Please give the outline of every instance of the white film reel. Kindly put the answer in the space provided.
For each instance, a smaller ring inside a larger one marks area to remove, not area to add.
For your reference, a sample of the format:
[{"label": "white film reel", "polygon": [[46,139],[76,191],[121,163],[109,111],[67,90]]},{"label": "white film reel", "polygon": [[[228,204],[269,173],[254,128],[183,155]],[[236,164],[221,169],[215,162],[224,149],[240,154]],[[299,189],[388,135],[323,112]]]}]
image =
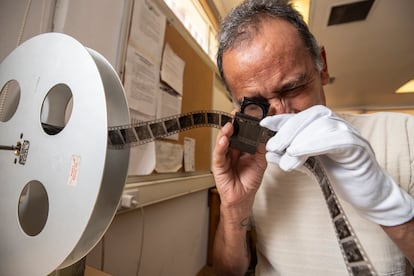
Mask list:
[{"label": "white film reel", "polygon": [[[130,123],[128,108],[123,88],[116,73],[106,59],[96,52],[86,48],[74,39],[64,34],[50,33],[37,36],[27,41],[14,50],[0,65],[0,144],[17,150],[0,150],[0,173],[1,177],[0,192],[0,275],[46,275],[56,269],[68,266],[79,260],[91,250],[104,234],[115,214],[127,175],[129,148],[115,150],[107,148],[107,130],[112,126]],[[57,131],[49,131],[47,124],[62,127]]]}]

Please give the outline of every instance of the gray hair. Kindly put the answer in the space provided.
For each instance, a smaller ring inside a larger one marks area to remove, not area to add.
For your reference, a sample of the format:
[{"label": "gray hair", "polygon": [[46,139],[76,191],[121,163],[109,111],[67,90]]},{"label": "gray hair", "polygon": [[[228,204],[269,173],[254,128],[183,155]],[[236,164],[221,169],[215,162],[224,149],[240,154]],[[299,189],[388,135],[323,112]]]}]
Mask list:
[{"label": "gray hair", "polygon": [[320,48],[316,40],[313,35],[309,30],[300,13],[294,9],[288,0],[245,0],[243,3],[233,9],[224,19],[221,23],[221,27],[218,36],[218,41],[217,64],[220,75],[227,88],[228,88],[224,74],[222,64],[223,55],[225,51],[232,49],[238,46],[244,41],[249,41],[258,33],[264,17],[279,18],[285,20],[293,25],[298,31],[314,62],[316,69],[320,72],[323,68],[323,64],[320,52]]}]

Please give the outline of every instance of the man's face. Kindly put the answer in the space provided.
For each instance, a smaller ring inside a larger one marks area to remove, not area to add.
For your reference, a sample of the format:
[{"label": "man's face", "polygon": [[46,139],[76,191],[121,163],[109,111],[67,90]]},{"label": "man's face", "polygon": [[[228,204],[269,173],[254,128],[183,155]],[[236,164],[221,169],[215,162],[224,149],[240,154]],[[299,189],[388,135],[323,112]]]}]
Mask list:
[{"label": "man's face", "polygon": [[325,65],[322,71],[318,72],[310,55],[296,29],[288,22],[278,19],[267,19],[263,24],[259,34],[249,42],[243,44],[233,49],[224,52],[223,59],[223,68],[226,81],[234,100],[240,103],[243,97],[265,99],[270,104],[269,115],[285,113],[295,113],[317,104],[325,104],[323,86],[328,82],[329,76]]}]

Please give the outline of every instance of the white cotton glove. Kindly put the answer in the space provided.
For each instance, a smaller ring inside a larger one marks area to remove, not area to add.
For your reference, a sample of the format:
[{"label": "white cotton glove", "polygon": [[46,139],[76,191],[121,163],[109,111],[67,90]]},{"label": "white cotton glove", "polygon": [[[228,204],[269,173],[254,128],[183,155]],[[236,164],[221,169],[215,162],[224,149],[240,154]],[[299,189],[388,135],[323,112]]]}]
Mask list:
[{"label": "white cotton glove", "polygon": [[277,132],[266,144],[267,153],[266,158],[268,162],[279,164],[280,168],[286,171],[301,169],[305,161],[311,156],[318,156],[327,174],[336,193],[342,198],[350,203],[359,211],[361,215],[374,222],[386,226],[396,225],[406,222],[414,217],[414,199],[399,188],[393,179],[379,166],[369,142],[364,139],[352,125],[337,116],[329,109],[324,106],[318,105],[296,114],[285,114],[266,117],[259,123],[264,127]]}]

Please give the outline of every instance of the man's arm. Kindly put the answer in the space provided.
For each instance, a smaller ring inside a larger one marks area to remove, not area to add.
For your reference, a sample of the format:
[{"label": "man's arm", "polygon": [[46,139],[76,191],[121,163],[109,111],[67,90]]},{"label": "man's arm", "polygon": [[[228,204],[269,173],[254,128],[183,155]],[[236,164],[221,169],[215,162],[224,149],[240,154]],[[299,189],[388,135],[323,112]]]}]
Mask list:
[{"label": "man's arm", "polygon": [[247,271],[250,260],[250,251],[246,236],[249,223],[249,217],[243,214],[243,210],[228,210],[224,207],[221,207],[220,220],[216,233],[213,252],[213,263],[215,271],[218,275],[244,275]]},{"label": "man's arm", "polygon": [[394,242],[400,249],[413,266],[414,264],[414,218],[409,221],[403,224],[395,226],[381,226],[383,229]]},{"label": "man's arm", "polygon": [[229,139],[233,132],[232,124],[228,123],[221,130],[218,135],[213,155],[212,169],[217,189],[220,195],[220,219],[215,238],[213,253],[213,263],[218,275],[244,275],[248,268],[250,257],[250,252],[246,236],[255,195],[261,183],[266,166],[265,151],[264,145],[259,146],[256,154],[248,154],[229,148]]}]

